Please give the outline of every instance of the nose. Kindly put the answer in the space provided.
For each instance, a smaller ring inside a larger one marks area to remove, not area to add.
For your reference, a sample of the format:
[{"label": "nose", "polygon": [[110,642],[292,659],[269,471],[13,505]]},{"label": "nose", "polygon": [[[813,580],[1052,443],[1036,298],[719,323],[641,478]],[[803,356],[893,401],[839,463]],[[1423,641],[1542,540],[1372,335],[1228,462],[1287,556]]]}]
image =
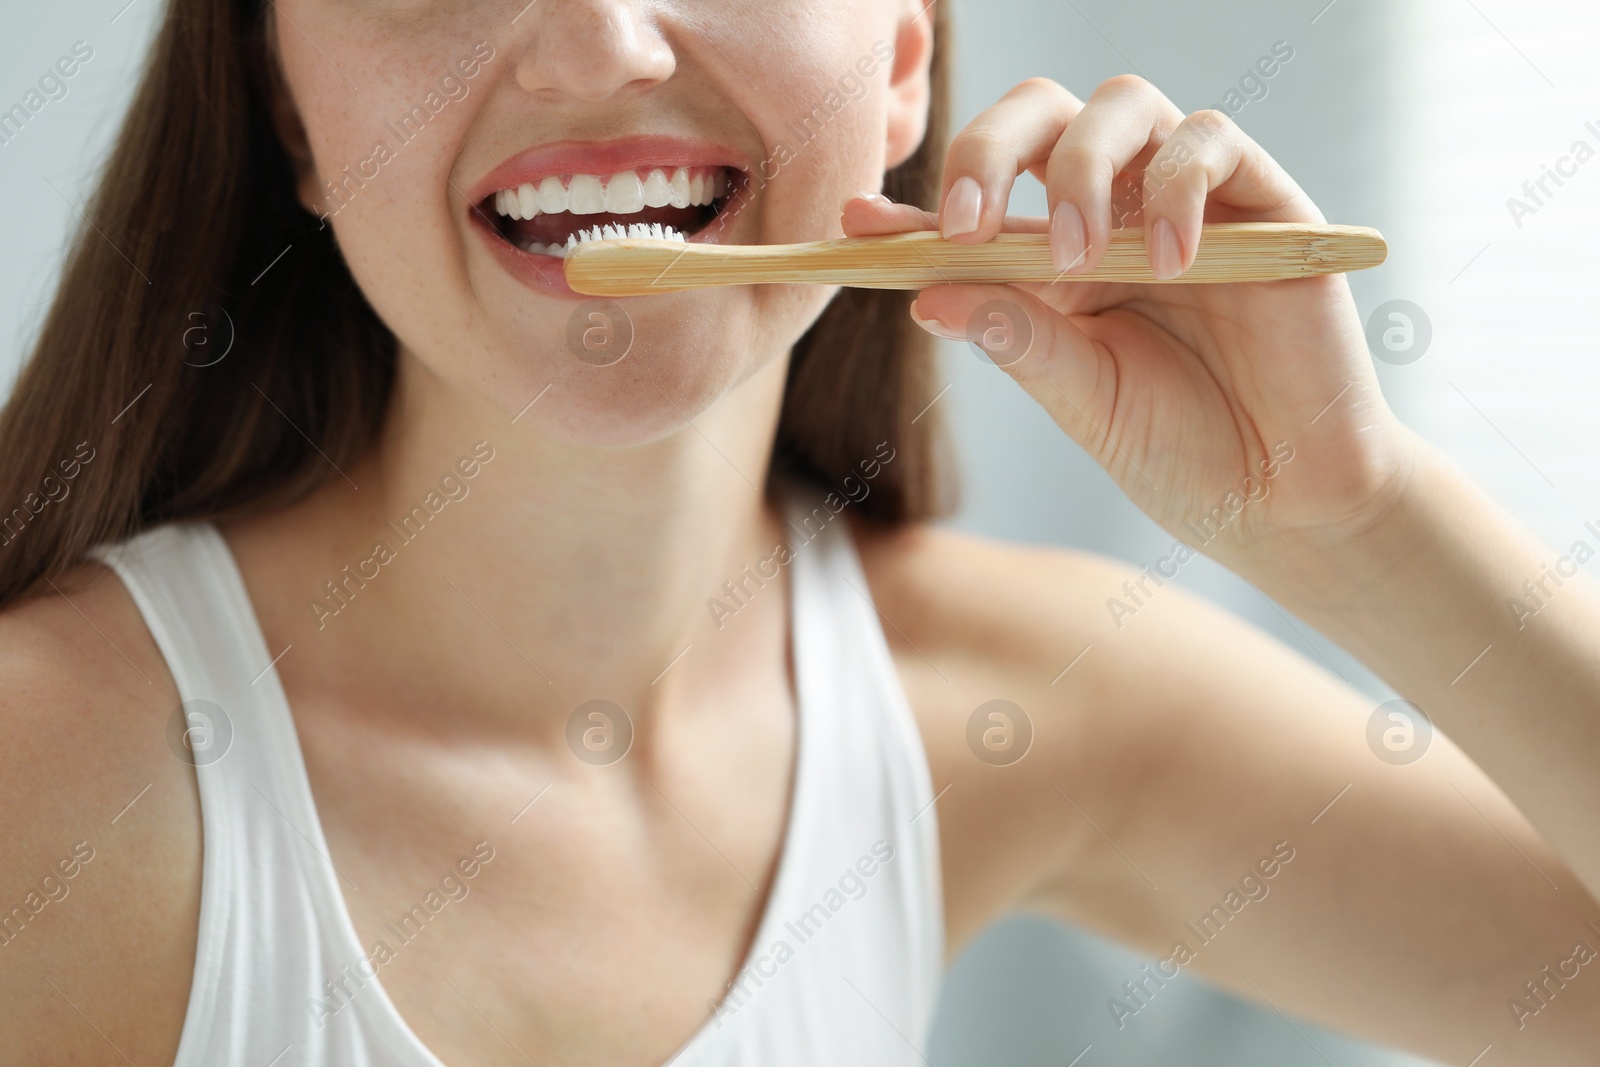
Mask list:
[{"label": "nose", "polygon": [[648,87],[665,81],[675,72],[676,62],[672,49],[639,0],[536,0],[516,18],[526,42],[516,68],[517,81],[525,91],[544,98],[604,101],[625,90]]}]

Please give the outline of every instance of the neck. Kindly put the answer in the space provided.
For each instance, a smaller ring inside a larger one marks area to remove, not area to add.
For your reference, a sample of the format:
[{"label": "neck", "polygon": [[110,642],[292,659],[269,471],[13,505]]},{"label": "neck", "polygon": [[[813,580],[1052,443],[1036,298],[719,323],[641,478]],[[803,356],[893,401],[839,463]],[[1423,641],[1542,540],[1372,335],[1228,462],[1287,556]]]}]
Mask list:
[{"label": "neck", "polygon": [[[523,723],[542,709],[554,730],[579,703],[600,697],[645,714],[689,679],[782,645],[786,631],[785,597],[768,593],[732,621],[707,603],[788,535],[763,493],[788,360],[775,359],[689,423],[673,409],[675,426],[649,443],[616,448],[574,444],[542,432],[529,410],[514,423],[502,410],[453,391],[403,355],[393,405],[377,448],[312,498],[310,524],[302,514],[283,528],[316,530],[319,548],[295,561],[295,587],[316,587],[323,611],[295,602],[300,621],[292,627],[335,664],[365,663],[394,686],[396,700],[418,679],[464,716],[481,715]],[[562,400],[553,390],[537,402],[555,408]],[[308,577],[307,557],[327,562]]]}]

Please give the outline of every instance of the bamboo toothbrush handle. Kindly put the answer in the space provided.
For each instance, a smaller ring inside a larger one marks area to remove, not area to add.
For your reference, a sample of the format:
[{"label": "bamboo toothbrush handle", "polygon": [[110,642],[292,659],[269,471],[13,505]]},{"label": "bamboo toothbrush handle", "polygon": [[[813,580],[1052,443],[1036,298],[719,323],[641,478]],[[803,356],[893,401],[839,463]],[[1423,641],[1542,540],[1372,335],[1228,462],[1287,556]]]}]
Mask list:
[{"label": "bamboo toothbrush handle", "polygon": [[[1064,275],[1052,266],[1046,234],[1003,233],[985,243],[969,245],[946,241],[933,231],[785,245],[726,245],[635,239],[582,242],[569,251],[564,265],[567,282],[576,292],[600,296],[627,296],[723,285],[771,283],[809,283],[885,289],[919,289],[939,284],[1077,281],[1156,283],[1146,254],[1142,226],[1113,230],[1104,258],[1092,270]],[[1274,280],[1365,269],[1383,263],[1388,247],[1378,230],[1360,226],[1269,223],[1205,224],[1193,266],[1174,282],[1181,284]]]}]

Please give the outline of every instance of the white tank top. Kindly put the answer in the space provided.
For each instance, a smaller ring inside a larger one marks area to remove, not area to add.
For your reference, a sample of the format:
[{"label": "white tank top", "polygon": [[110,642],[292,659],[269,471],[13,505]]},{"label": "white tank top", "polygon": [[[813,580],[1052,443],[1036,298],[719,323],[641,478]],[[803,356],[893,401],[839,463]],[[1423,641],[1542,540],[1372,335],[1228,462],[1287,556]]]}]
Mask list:
[{"label": "white tank top", "polygon": [[[943,920],[936,814],[926,758],[843,516],[796,494],[785,504],[792,585],[791,629],[798,713],[796,765],[780,861],[756,935],[736,981],[669,1062],[677,1067],[920,1066],[943,964]],[[214,525],[199,523],[161,525],[94,554],[121,575],[174,677],[191,732],[202,813],[203,871],[196,965],[174,1067],[444,1067],[402,1019],[359,941],[328,853],[288,705],[234,558]],[[781,564],[773,560],[752,567],[765,577]]]}]

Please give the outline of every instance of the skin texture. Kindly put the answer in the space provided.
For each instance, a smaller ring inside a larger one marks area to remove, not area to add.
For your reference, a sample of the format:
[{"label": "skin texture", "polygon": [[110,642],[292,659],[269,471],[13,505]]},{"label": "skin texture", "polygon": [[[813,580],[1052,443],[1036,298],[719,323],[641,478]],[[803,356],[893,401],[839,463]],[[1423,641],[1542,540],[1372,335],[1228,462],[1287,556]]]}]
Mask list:
[{"label": "skin texture", "polygon": [[[330,851],[362,941],[488,835],[497,850],[465,907],[385,967],[382,982],[413,1029],[446,1063],[661,1064],[699,1024],[746,952],[775,866],[795,755],[786,594],[758,599],[718,631],[703,602],[780,534],[760,495],[791,345],[828,298],[826,289],[733,287],[631,302],[639,349],[609,375],[574,360],[561,343],[571,305],[517,286],[486,254],[459,193],[512,153],[553,139],[691,132],[764,159],[793,107],[885,38],[900,59],[742,214],[731,239],[759,244],[837,235],[837,206],[915,148],[926,103],[927,24],[902,3],[699,4],[542,0],[539,4],[294,1],[276,5],[285,82],[279,132],[303,168],[306,207],[321,211],[320,180],[370,153],[374,130],[424,97],[449,65],[489,39],[496,58],[330,222],[362,288],[401,340],[400,384],[376,450],[297,506],[224,526],[257,612],[292,707]],[[1025,907],[1065,917],[1159,955],[1280,841],[1294,850],[1265,897],[1188,967],[1273,1007],[1451,1061],[1585,1063],[1600,1021],[1600,982],[1575,981],[1521,1031],[1504,1001],[1591,934],[1594,898],[1502,792],[1444,736],[1418,764],[1394,768],[1366,750],[1367,701],[1262,636],[1171,587],[1115,629],[1103,604],[1141,574],[1080,553],[1009,547],[917,526],[892,534],[855,532],[926,747],[938,802],[950,952],[999,915]],[[1210,507],[1282,438],[1298,456],[1213,552],[1309,612],[1354,622],[1379,666],[1434,647],[1399,624],[1341,605],[1337,580],[1384,573],[1360,545],[1394,551],[1396,529],[1427,529],[1441,501],[1474,499],[1414,445],[1377,395],[1342,279],[1272,287],[1004,290],[1045,332],[1014,376],[1169,529]],[[44,597],[0,614],[0,711],[13,744],[0,749],[0,900],[13,901],[82,839],[97,849],[64,899],[0,952],[0,1016],[16,1063],[169,1063],[177,1046],[192,966],[202,844],[192,772],[165,748],[173,684],[129,597],[106,571],[90,566]],[[1084,202],[1091,242],[1109,223],[1110,176],[1171,140],[1181,120],[1144,85],[1114,78],[1084,110],[1061,88],[1027,81],[953,147],[947,183],[975,173],[990,183],[976,241],[1002,225],[1004,187],[1030,167]],[[316,619],[305,605],[481,439],[495,450],[465,500],[334,619]],[[1206,218],[1316,215],[1264,156],[1230,185],[1226,153],[1190,189],[1179,242]],[[604,776],[570,758],[563,735],[570,709],[602,692],[633,714],[635,749]],[[1027,709],[1037,733],[1027,758],[1001,769],[977,761],[965,742],[972,708],[999,695]],[[934,223],[895,207],[854,199],[841,220],[850,233]],[[936,289],[918,301],[925,322],[960,322],[985,293]],[[1419,561],[1414,595],[1449,633],[1435,572]],[[1591,601],[1575,589],[1547,619],[1574,627]],[[547,784],[549,794],[508,834],[489,833]],[[1526,743],[1506,780],[1535,780]],[[1345,402],[1312,419],[1351,380]]]}]

